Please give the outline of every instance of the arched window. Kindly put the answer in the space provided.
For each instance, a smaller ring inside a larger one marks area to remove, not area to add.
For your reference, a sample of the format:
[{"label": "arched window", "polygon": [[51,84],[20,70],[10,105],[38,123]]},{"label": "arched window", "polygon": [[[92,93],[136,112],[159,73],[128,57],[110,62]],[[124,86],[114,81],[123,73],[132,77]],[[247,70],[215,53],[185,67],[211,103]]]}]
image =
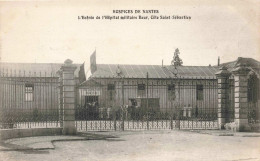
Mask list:
[{"label": "arched window", "polygon": [[248,81],[248,102],[257,102],[257,100],[259,97],[259,80],[256,75],[257,74],[254,73],[250,74]]}]

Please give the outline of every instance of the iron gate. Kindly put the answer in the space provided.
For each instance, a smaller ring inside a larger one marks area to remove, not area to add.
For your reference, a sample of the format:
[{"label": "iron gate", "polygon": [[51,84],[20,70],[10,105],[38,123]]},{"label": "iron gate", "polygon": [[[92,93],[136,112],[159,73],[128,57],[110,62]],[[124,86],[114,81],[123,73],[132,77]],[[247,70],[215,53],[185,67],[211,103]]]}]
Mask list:
[{"label": "iron gate", "polygon": [[76,120],[76,126],[79,131],[91,131],[124,130],[144,130],[175,129],[218,129],[217,116],[217,80],[213,78],[172,78],[161,80],[149,78],[144,79],[122,78],[113,78],[109,79],[105,78],[92,78],[77,87],[77,102],[75,114]]},{"label": "iron gate", "polygon": [[248,122],[251,124],[258,124],[260,123],[259,118],[259,107],[258,109],[259,103],[259,80],[255,74],[250,74],[248,81]]}]

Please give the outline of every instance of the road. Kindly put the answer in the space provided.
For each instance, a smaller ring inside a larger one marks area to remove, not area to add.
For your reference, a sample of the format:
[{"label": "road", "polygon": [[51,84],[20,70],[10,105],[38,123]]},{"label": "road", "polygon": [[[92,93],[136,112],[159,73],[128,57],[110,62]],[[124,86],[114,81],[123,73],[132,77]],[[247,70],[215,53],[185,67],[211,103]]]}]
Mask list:
[{"label": "road", "polygon": [[52,160],[53,161],[66,161],[70,160],[83,161],[124,161],[122,160],[131,161],[144,161],[189,160],[196,160],[201,161],[205,160],[214,161],[227,161],[240,160],[253,161],[260,160],[260,137],[249,137],[227,136],[216,136],[205,134],[201,134],[193,132],[173,130],[174,131],[139,131],[133,132],[129,131],[125,132],[101,132],[98,134],[109,134],[119,137],[106,140],[71,141],[55,142],[54,144],[55,150],[45,150],[33,152],[4,151],[0,151],[1,160],[15,160],[38,161]]}]

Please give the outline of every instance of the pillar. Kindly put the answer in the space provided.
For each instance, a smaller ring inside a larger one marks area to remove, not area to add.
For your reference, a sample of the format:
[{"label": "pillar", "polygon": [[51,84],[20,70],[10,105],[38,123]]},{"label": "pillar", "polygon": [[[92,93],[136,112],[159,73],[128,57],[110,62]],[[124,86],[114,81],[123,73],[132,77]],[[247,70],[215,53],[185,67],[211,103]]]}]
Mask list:
[{"label": "pillar", "polygon": [[74,71],[76,70],[76,66],[71,63],[73,62],[69,59],[67,59],[62,66],[60,72],[61,70],[62,80],[62,97],[63,121],[63,129],[62,133],[65,135],[74,135],[76,134],[75,119],[75,84]]},{"label": "pillar", "polygon": [[220,68],[220,71],[215,74],[217,78],[218,84],[218,125],[219,129],[224,129],[224,126],[227,120],[227,117],[226,112],[228,108],[228,92],[229,82],[229,78],[231,74],[224,65],[223,67]]},{"label": "pillar", "polygon": [[60,69],[57,73],[58,77],[59,75],[58,83],[59,81],[58,90],[58,98],[59,108],[58,106],[59,110],[59,119],[60,127],[63,127],[63,96],[62,98],[63,94],[62,89],[63,88],[62,83],[62,72]]},{"label": "pillar", "polygon": [[245,65],[241,64],[238,64],[237,66],[232,72],[234,76],[235,88],[235,116],[236,130],[239,131],[249,131],[250,129],[249,125],[248,124],[248,80],[247,76],[250,70],[251,69],[246,68]]}]

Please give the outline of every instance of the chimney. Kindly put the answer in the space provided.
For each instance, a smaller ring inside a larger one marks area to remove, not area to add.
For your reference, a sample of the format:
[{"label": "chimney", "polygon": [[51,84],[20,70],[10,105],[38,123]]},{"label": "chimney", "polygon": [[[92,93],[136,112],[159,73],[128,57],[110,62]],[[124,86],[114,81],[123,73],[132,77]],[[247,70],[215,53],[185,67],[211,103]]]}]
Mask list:
[{"label": "chimney", "polygon": [[220,66],[220,57],[218,55],[218,66]]},{"label": "chimney", "polygon": [[163,58],[162,60],[162,68],[163,66]]}]

